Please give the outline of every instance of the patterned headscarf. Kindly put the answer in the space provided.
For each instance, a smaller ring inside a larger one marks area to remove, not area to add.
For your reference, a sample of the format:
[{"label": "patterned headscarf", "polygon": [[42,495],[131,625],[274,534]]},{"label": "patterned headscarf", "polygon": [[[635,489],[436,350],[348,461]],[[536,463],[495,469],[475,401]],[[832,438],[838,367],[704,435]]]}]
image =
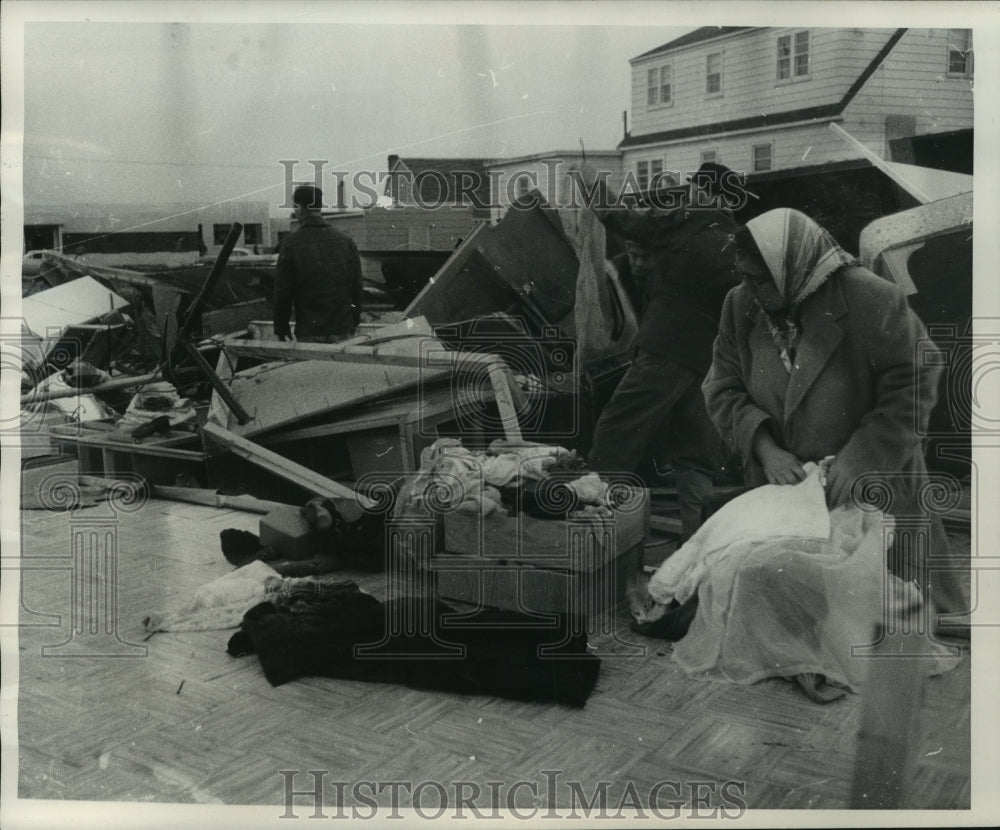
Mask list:
[{"label": "patterned headscarf", "polygon": [[841,248],[829,233],[804,213],[790,208],[780,208],[765,213],[748,222],[746,228],[753,238],[780,294],[784,300],[787,311],[782,320],[774,312],[765,312],[771,334],[780,352],[785,369],[791,373],[799,334],[798,319],[798,305],[821,286],[829,276],[845,265],[856,264],[856,260]]}]

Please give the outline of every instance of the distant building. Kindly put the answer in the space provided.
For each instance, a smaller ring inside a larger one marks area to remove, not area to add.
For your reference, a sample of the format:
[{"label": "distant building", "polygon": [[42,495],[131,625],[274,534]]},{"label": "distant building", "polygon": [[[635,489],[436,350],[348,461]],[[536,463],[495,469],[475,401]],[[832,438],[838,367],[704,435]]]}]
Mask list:
[{"label": "distant building", "polygon": [[619,145],[625,170],[635,177],[640,188],[683,183],[683,177],[709,160],[751,174],[857,158],[860,154],[828,127],[835,122],[873,152],[889,160],[892,148],[913,146],[900,140],[940,133],[953,135],[973,128],[973,70],[972,30],[964,29],[787,28],[703,27],[632,59],[631,130]]},{"label": "distant building", "polygon": [[538,190],[549,204],[564,206],[579,204],[587,199],[587,193],[592,193],[596,182],[585,177],[574,176],[572,171],[580,171],[585,165],[601,176],[612,194],[616,194],[622,185],[622,153],[618,150],[583,151],[579,150],[559,150],[491,161],[487,167],[492,185],[492,203],[494,207],[494,218],[499,218],[512,203],[527,196],[533,190]]},{"label": "distant building", "polygon": [[69,255],[85,256],[89,263],[113,266],[173,266],[193,263],[202,252],[213,254],[219,251],[233,223],[238,222],[243,226],[237,245],[267,251],[278,241],[272,230],[268,202],[228,202],[206,206],[187,203],[175,203],[155,207],[130,204],[100,204],[43,206],[25,206],[24,231],[25,250],[58,249]]},{"label": "distant building", "polygon": [[388,156],[388,176],[383,194],[390,197],[394,206],[415,207],[430,209],[446,206],[468,206],[473,208],[478,216],[489,217],[490,185],[484,158],[402,158],[394,154]]}]

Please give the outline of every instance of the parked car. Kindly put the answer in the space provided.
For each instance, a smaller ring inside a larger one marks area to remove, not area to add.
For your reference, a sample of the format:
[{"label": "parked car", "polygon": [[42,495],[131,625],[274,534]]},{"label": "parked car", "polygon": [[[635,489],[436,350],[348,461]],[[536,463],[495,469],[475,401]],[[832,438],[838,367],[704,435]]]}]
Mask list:
[{"label": "parked car", "polygon": [[[277,262],[277,254],[255,254],[249,249],[242,247],[235,247],[230,254],[228,261],[229,264],[238,265],[246,265],[253,266],[257,265],[268,266],[274,266]],[[199,257],[198,263],[210,265],[216,261],[218,254],[209,254]]]},{"label": "parked car", "polygon": [[31,251],[25,254],[22,259],[22,276],[31,277],[37,276],[42,272],[44,264],[44,255],[51,253],[60,253],[56,251],[40,249]]}]

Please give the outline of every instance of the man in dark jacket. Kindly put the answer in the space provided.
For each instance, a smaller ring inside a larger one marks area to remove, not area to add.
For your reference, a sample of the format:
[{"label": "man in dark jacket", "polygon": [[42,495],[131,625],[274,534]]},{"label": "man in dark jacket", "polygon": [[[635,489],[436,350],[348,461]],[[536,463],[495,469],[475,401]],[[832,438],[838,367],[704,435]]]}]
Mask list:
[{"label": "man in dark jacket", "polygon": [[289,321],[294,304],[296,340],[308,342],[335,342],[350,336],[359,324],[362,298],[362,280],[360,259],[355,243],[347,236],[329,226],[321,215],[322,191],[318,188],[304,184],[293,192],[293,202],[299,227],[284,240],[279,254],[275,282],[273,319],[276,336],[283,341],[292,337]]},{"label": "man in dark jacket", "polygon": [[722,303],[729,289],[737,283],[732,238],[737,226],[725,211],[681,208],[667,213],[608,212],[601,218],[610,231],[641,246],[647,271],[642,288],[639,330],[633,362],[598,420],[589,457],[590,468],[602,473],[635,472],[644,461],[668,461],[673,465],[685,540],[699,527],[702,505],[712,492],[712,476],[721,461],[722,442],[707,413],[700,385],[711,363],[713,342],[717,332]]}]

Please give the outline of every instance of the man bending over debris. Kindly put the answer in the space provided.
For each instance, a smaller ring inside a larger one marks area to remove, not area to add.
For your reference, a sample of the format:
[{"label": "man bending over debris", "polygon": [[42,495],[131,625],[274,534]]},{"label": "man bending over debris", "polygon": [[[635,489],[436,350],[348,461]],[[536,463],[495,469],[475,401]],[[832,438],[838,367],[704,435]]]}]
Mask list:
[{"label": "man bending over debris", "polygon": [[305,184],[293,192],[294,214],[300,226],[283,241],[278,259],[273,307],[275,335],[281,340],[291,339],[290,317],[293,306],[295,311],[295,337],[298,341],[331,343],[351,336],[359,323],[362,298],[362,280],[360,258],[355,244],[349,237],[329,226],[320,213],[322,194],[321,189]]},{"label": "man bending over debris", "polygon": [[732,237],[737,225],[724,211],[681,208],[668,212],[607,211],[601,218],[607,228],[629,242],[629,266],[641,287],[640,322],[633,361],[596,424],[588,465],[599,473],[636,472],[649,457],[655,462],[667,460],[673,465],[684,540],[694,533],[700,524],[702,503],[712,494],[712,474],[721,461],[721,441],[706,411],[700,385],[709,367],[723,299],[736,282]]}]

